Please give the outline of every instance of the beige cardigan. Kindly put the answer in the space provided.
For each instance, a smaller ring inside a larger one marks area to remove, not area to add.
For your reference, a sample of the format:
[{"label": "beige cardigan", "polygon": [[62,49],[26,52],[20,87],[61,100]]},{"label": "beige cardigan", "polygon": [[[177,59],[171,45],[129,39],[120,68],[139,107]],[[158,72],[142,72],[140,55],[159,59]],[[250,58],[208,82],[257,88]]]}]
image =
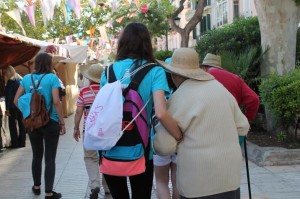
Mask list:
[{"label": "beige cardigan", "polygon": [[166,131],[162,125],[156,126],[156,133],[154,141],[154,149],[157,154],[162,155],[167,155],[177,151],[177,185],[180,195],[190,198],[206,196],[235,190],[240,187],[242,160],[242,154],[238,139],[238,135],[246,135],[249,129],[249,124],[246,118],[241,111],[235,99],[217,80],[203,81],[199,81],[188,79],[182,83],[175,93],[168,99],[168,109],[173,117],[177,120],[180,127],[184,134],[184,139],[178,146],[174,138]]}]

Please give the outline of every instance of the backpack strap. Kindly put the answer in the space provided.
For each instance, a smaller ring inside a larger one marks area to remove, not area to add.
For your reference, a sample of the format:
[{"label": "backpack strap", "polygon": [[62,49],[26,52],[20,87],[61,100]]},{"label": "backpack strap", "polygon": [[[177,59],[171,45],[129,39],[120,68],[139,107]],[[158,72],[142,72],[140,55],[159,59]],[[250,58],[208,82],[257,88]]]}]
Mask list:
[{"label": "backpack strap", "polygon": [[145,76],[154,66],[159,66],[155,63],[148,63],[144,64],[140,67],[141,69],[138,68],[138,70],[134,75],[130,83],[127,88],[123,91],[123,95],[126,96],[126,95],[129,90],[129,89],[133,89],[133,90],[137,91],[138,88],[141,82]]},{"label": "backpack strap", "polygon": [[33,77],[33,74],[31,74],[31,79],[33,87],[35,91],[38,91],[39,86],[41,81],[46,74],[43,74],[43,75],[39,80],[37,85],[35,85]]},{"label": "backpack strap", "polygon": [[105,72],[108,84],[109,83],[111,83],[117,81],[115,74],[113,70],[113,64],[110,65],[105,68]]},{"label": "backpack strap", "polygon": [[[46,73],[42,75],[42,76],[38,81],[37,85],[35,85],[33,77],[33,74],[31,74],[31,79],[33,87],[36,92],[38,92],[38,89],[42,79],[43,79],[46,74]],[[53,106],[52,101],[52,97],[50,102],[51,106],[49,111],[48,112],[50,116],[52,111]]]}]

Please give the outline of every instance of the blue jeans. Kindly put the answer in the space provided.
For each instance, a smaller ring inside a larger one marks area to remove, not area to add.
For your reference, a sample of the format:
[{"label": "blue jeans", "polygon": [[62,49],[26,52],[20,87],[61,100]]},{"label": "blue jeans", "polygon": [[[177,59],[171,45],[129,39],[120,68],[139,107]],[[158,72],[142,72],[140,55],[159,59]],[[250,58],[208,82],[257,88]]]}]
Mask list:
[{"label": "blue jeans", "polygon": [[34,184],[34,186],[41,186],[42,166],[42,162],[43,156],[45,153],[45,169],[44,173],[45,187],[45,193],[51,193],[53,189],[54,180],[55,176],[55,161],[58,143],[59,138],[60,128],[58,123],[50,119],[50,122],[46,125],[37,129],[35,129],[29,133],[29,136],[32,148],[33,155],[32,164],[32,173]]}]

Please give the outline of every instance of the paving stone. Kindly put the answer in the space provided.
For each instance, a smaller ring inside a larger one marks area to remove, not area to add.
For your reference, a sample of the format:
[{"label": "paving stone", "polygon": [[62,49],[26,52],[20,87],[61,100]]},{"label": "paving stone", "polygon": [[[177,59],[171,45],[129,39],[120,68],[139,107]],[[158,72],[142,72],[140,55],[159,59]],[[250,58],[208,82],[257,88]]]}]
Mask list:
[{"label": "paving stone", "polygon": [[[56,161],[57,164],[55,181],[54,185],[55,191],[62,193],[64,199],[88,199],[90,191],[88,187],[88,180],[83,159],[83,150],[82,141],[77,142],[72,138],[73,128],[73,115],[65,119],[67,131],[66,135],[60,137]],[[31,191],[31,187],[33,183],[31,173],[31,165],[32,153],[28,138],[25,148],[4,150],[1,154],[0,159],[0,199],[40,199],[44,198],[44,183],[42,175],[42,194],[39,196],[34,196]],[[300,199],[300,165],[280,166],[272,166],[260,167],[249,161],[252,196],[253,199]],[[245,161],[242,169],[241,190],[242,199],[248,199],[248,188]],[[99,199],[112,199],[110,195],[104,195],[104,191],[102,187],[99,195]],[[154,182],[152,194],[152,199],[156,199],[156,187]],[[169,184],[170,189],[173,187]]]}]

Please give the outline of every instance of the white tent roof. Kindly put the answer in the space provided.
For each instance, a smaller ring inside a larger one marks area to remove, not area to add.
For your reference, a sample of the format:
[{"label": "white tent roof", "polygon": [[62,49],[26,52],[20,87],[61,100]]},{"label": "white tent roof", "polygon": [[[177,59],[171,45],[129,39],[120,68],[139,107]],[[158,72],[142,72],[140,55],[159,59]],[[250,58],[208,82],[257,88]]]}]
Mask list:
[{"label": "white tent roof", "polygon": [[40,48],[42,49],[38,52],[45,52],[48,47],[51,46],[55,46],[57,50],[58,51],[54,54],[64,57],[66,57],[66,59],[62,60],[59,61],[62,62],[66,62],[81,63],[85,63],[87,59],[87,56],[88,46],[69,45],[61,44],[56,44],[48,42],[42,41],[35,39],[30,38],[22,35],[17,34],[13,33],[15,34],[9,35],[16,38],[17,39],[22,40],[26,42],[31,43],[34,45],[42,47]]}]

